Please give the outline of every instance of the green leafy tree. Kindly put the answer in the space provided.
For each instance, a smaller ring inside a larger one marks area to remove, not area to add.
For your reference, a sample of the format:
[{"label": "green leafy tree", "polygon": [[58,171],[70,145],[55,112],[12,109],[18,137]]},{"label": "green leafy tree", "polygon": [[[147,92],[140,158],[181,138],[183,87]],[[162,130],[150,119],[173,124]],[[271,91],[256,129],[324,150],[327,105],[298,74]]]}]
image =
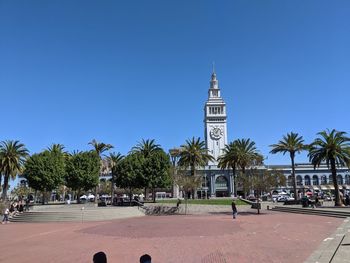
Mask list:
[{"label": "green leafy tree", "polygon": [[131,201],[133,190],[137,188],[143,187],[144,183],[143,172],[143,165],[145,160],[142,154],[136,153],[131,153],[122,160],[119,165],[117,165],[113,171],[116,181],[116,185],[121,188],[127,189],[129,193],[130,201]]},{"label": "green leafy tree", "polygon": [[18,174],[22,172],[25,161],[29,153],[24,144],[23,144],[18,141],[14,141],[8,140],[0,142],[0,187],[1,185],[1,175],[5,176],[4,177],[4,181],[2,195],[2,199],[5,200],[7,196],[7,192],[9,185],[8,183],[10,178],[15,178]]},{"label": "green leafy tree", "polygon": [[[148,139],[146,140],[142,139],[142,141],[132,148],[130,153],[140,154],[141,155],[146,159],[150,158],[153,154],[159,151],[163,151],[160,145],[156,144],[154,139]],[[148,173],[147,169],[145,169],[144,174],[144,179],[145,177],[144,184],[144,188],[145,198],[148,199],[148,193],[149,185],[146,178],[151,178],[149,177],[153,176]],[[153,199],[155,199],[155,197],[153,194]]]},{"label": "green leafy tree", "polygon": [[326,162],[327,166],[331,168],[333,182],[335,190],[335,206],[342,206],[342,201],[339,194],[339,188],[337,180],[337,166],[345,166],[350,167],[350,138],[346,136],[346,132],[338,131],[334,130],[326,130],[318,133],[319,137],[315,139],[313,143],[309,147],[309,152],[308,156],[310,161],[314,166],[314,168],[319,167],[322,162]]},{"label": "green leafy tree", "polygon": [[174,182],[175,183],[180,186],[180,190],[184,192],[185,200],[185,214],[187,214],[188,197],[189,195],[193,190],[193,189],[197,189],[202,183],[202,178],[198,176],[197,177],[188,175],[188,170],[179,168],[177,172],[173,178]]},{"label": "green leafy tree", "polygon": [[259,169],[254,168],[249,170],[250,176],[247,177],[251,179],[250,180],[249,185],[253,185],[253,190],[256,192],[258,197],[263,193],[267,193],[274,189],[285,185],[286,183],[286,177],[281,171],[274,169],[273,170]]},{"label": "green leafy tree", "polygon": [[238,153],[237,140],[233,141],[235,142],[232,142],[227,145],[226,144],[224,150],[223,148],[223,153],[218,159],[218,167],[222,169],[232,169],[233,176],[234,182],[234,196],[237,196],[236,169],[237,169],[238,159]]},{"label": "green leafy tree", "polygon": [[111,180],[101,180],[100,183],[99,189],[99,193],[100,195],[105,194],[109,194],[111,191]]},{"label": "green leafy tree", "polygon": [[306,147],[304,143],[303,137],[298,135],[298,133],[296,133],[290,132],[292,133],[287,133],[287,135],[282,137],[284,138],[281,140],[276,144],[271,145],[269,146],[273,149],[269,152],[272,154],[281,153],[283,153],[284,156],[288,152],[291,160],[292,170],[293,189],[294,191],[294,196],[295,200],[298,200],[297,188],[296,184],[295,165],[295,154],[300,152],[306,149]]},{"label": "green leafy tree", "polygon": [[[185,169],[189,168],[191,173],[191,176],[196,176],[196,168],[203,167],[210,161],[214,161],[214,157],[208,153],[208,149],[205,146],[205,142],[200,140],[200,138],[196,138],[194,137],[190,140],[186,140],[186,144],[182,145],[181,147],[181,151],[180,151],[178,164],[181,168],[185,168]],[[194,199],[194,188],[193,190],[192,196]]]},{"label": "green leafy tree", "polygon": [[64,182],[64,177],[66,173],[65,166],[65,160],[64,156],[60,153],[55,151],[50,151],[46,150],[38,154],[34,154],[27,159],[25,166],[24,175],[28,182],[28,185],[34,189],[43,192],[43,198],[42,200],[45,204],[45,194],[50,191],[54,190],[56,188]]},{"label": "green leafy tree", "polygon": [[[113,148],[114,147],[110,144],[100,143],[94,139],[92,141],[87,144],[91,145],[94,149],[93,151],[96,153],[100,160],[99,167],[99,173],[102,173],[103,165],[102,157],[101,155],[105,152]],[[98,199],[97,201],[97,196],[98,190],[96,185],[95,194],[95,202],[97,205]]]},{"label": "green leafy tree", "polygon": [[22,199],[22,197],[26,197],[32,192],[31,188],[30,188],[25,185],[20,185],[16,187],[11,191],[11,194],[18,197],[18,199]]},{"label": "green leafy tree", "polygon": [[[69,153],[65,150],[65,148],[63,144],[52,144],[51,146],[46,149],[50,152],[54,152],[58,154],[61,154],[64,158],[66,161],[69,157]],[[65,201],[66,190],[66,186],[64,185],[60,185],[56,190],[56,192],[57,194],[62,196]]]},{"label": "green leafy tree", "polygon": [[121,153],[110,153],[110,154],[107,158],[108,165],[111,172],[111,177],[112,175],[111,182],[111,193],[112,201],[114,198],[114,191],[115,181],[116,171],[115,171],[117,166],[120,165],[120,164],[124,157]]},{"label": "green leafy tree", "polygon": [[99,156],[94,152],[79,152],[70,156],[67,162],[67,166],[66,171],[67,171],[65,179],[66,185],[72,189],[72,190],[77,191],[78,198],[78,202],[80,202],[80,194],[82,190],[87,191],[97,186],[99,182],[99,177],[100,167],[99,169],[100,160]]},{"label": "green leafy tree", "polygon": [[171,183],[170,170],[170,166],[171,166],[170,162],[169,157],[163,150],[158,150],[144,159],[143,168],[143,173],[145,186],[152,189],[153,202],[155,202],[155,189],[160,188],[169,187]]}]

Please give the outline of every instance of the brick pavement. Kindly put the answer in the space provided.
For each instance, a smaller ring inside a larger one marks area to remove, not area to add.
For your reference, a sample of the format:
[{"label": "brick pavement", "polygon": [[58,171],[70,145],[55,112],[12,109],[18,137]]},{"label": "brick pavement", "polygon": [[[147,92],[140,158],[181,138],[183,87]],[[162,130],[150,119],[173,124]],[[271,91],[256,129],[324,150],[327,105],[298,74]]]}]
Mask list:
[{"label": "brick pavement", "polygon": [[0,245],[1,251],[0,262],[38,262],[92,262],[92,255],[101,250],[107,252],[108,262],[138,262],[139,256],[148,252],[153,258],[153,263],[168,262],[202,262],[206,263],[241,262],[303,262],[343,221],[342,219],[304,215],[277,213],[271,212],[258,215],[247,212],[240,214],[234,222],[231,218],[230,213],[217,213],[213,215],[169,216],[152,216],[100,222],[72,223],[13,223],[6,225],[0,225]]}]

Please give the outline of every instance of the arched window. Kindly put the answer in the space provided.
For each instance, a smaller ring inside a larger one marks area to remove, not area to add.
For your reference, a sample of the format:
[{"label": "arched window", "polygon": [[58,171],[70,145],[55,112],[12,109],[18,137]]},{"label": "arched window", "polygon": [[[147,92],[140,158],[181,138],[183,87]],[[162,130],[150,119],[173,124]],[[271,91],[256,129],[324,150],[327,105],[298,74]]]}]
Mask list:
[{"label": "arched window", "polygon": [[293,186],[293,180],[291,174],[289,177],[288,175],[287,182],[288,187],[289,186]]},{"label": "arched window", "polygon": [[296,179],[296,184],[300,186],[301,184],[302,186],[302,178],[299,174]]},{"label": "arched window", "polygon": [[328,179],[328,183],[331,184],[333,184],[333,180],[332,175],[329,175]]},{"label": "arched window", "polygon": [[308,186],[309,185],[311,185],[310,178],[309,174],[308,176],[307,174],[304,178],[304,184]]},{"label": "arched window", "polygon": [[345,177],[345,184],[350,185],[350,175],[348,174],[346,174]]},{"label": "arched window", "polygon": [[322,185],[326,185],[327,183],[327,176],[326,175],[322,175],[321,178],[321,183]]},{"label": "arched window", "polygon": [[338,185],[342,185],[343,183],[343,179],[342,175],[338,174],[340,175],[337,175],[337,181]]},{"label": "arched window", "polygon": [[313,185],[319,185],[319,180],[317,175],[313,175]]},{"label": "arched window", "polygon": [[210,177],[206,175],[205,174],[202,178],[202,188],[209,188],[210,186]]},{"label": "arched window", "polygon": [[222,176],[218,176],[215,182],[215,185],[216,189],[227,189],[228,182],[227,181],[226,177]]}]

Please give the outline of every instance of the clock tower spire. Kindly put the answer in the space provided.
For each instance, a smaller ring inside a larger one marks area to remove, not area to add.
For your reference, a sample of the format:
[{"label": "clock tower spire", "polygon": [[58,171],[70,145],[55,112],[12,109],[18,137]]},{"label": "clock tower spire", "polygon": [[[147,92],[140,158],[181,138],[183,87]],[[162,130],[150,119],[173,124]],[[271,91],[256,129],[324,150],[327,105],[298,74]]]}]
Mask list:
[{"label": "clock tower spire", "polygon": [[205,140],[209,153],[216,159],[208,164],[210,165],[217,165],[217,158],[221,155],[224,148],[227,143],[227,125],[226,104],[222,98],[220,90],[219,85],[214,68],[211,76],[210,85],[208,92],[208,99],[205,104],[204,111]]}]

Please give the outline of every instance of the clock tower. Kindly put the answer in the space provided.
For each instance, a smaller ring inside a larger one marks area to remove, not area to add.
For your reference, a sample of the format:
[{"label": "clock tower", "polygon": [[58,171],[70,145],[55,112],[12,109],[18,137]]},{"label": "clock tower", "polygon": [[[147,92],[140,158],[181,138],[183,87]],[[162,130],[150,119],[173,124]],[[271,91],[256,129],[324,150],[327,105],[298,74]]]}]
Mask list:
[{"label": "clock tower", "polygon": [[227,143],[227,125],[226,104],[221,97],[219,86],[215,71],[212,72],[210,83],[210,87],[208,93],[208,99],[205,104],[204,111],[205,138],[206,146],[209,152],[215,159],[214,161],[207,163],[210,165],[217,165],[217,158],[221,155],[224,148]]}]

